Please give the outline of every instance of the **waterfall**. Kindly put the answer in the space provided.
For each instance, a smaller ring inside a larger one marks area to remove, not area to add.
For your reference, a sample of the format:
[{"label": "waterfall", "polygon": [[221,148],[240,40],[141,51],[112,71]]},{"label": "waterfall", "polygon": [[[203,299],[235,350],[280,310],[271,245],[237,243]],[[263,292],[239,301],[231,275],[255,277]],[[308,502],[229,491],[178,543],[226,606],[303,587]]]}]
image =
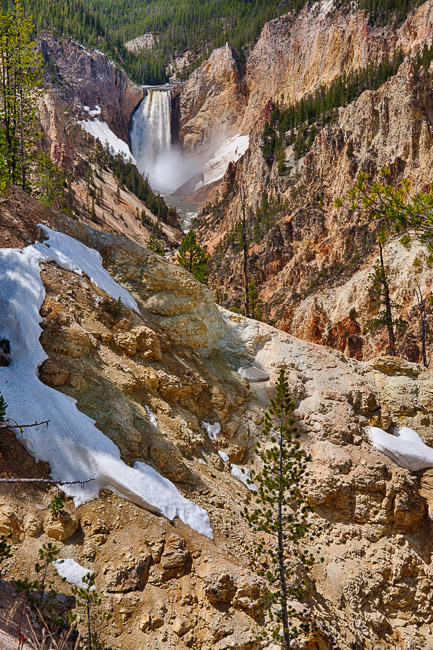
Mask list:
[{"label": "waterfall", "polygon": [[171,90],[149,89],[147,95],[142,101],[133,116],[130,136],[133,155],[137,162],[137,166],[141,174],[148,177],[152,187],[158,190],[164,191],[167,184],[161,176],[160,163],[171,151]]},{"label": "waterfall", "polygon": [[154,87],[148,89],[148,93],[136,110],[132,118],[130,133],[131,147],[132,154],[137,162],[137,167],[141,174],[147,177],[153,190],[160,192],[166,196],[173,192],[202,170],[204,161],[203,157],[185,155],[179,147],[173,147],[171,141],[171,93],[169,88]]}]

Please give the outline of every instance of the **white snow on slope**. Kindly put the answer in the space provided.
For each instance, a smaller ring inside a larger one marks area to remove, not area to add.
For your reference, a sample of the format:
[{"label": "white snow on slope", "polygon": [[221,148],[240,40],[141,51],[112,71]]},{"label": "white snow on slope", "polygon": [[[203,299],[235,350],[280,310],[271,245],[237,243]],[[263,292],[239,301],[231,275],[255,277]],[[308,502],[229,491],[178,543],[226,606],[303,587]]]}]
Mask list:
[{"label": "white snow on slope", "polygon": [[241,158],[247,150],[249,146],[249,136],[235,135],[222,143],[211,159],[204,165],[203,172],[203,180],[194,187],[197,191],[199,188],[221,179],[224,175],[230,162],[235,162]]},{"label": "white snow on slope", "polygon": [[251,482],[251,473],[248,468],[240,467],[232,463],[231,470],[231,474],[240,481],[252,492],[257,492],[257,486]]},{"label": "white snow on slope", "polygon": [[148,418],[151,423],[155,428],[159,428],[158,427],[157,419],[155,415],[146,404],[145,407],[146,413]]},{"label": "white snow on slope", "polygon": [[224,462],[228,462],[229,461],[229,457],[226,453],[219,449],[218,454],[220,457]]},{"label": "white snow on slope", "polygon": [[79,121],[80,126],[88,133],[100,141],[105,146],[107,146],[112,154],[121,154],[125,160],[129,161],[136,165],[136,161],[131,152],[128,145],[114,134],[109,127],[107,123],[95,119],[93,120],[85,120]]},{"label": "white snow on slope", "polygon": [[136,302],[129,292],[118,284],[102,266],[102,258],[99,252],[86,246],[72,237],[44,226],[39,226],[49,238],[44,242],[35,244],[33,247],[40,252],[43,256],[47,256],[62,268],[80,275],[86,273],[91,282],[111,296],[116,300],[120,297],[124,304],[139,313],[139,309]]},{"label": "white snow on slope", "polygon": [[99,254],[68,236],[43,227],[49,237],[49,248],[42,242],[21,250],[0,249],[0,337],[10,339],[12,360],[9,366],[0,368],[1,391],[8,405],[7,415],[20,423],[50,420],[48,427],[26,428],[21,441],[33,457],[49,463],[53,481],[84,481],[95,478],[85,485],[63,485],[63,491],[73,498],[76,506],[98,497],[100,490],[109,489],[114,493],[156,513],[163,513],[171,519],[177,516],[200,533],[212,538],[212,532],[208,515],[205,511],[182,497],[173,484],[157,474],[153,469],[144,464],[132,469],[121,460],[119,450],[113,442],[94,426],[94,421],[78,410],[73,399],[43,384],[38,378],[37,369],[47,357],[39,341],[41,333],[39,311],[46,295],[40,274],[40,263],[55,261],[62,267],[79,273],[84,271],[103,289],[116,300],[120,294],[124,303],[134,308],[135,302],[128,292],[117,284],[102,266]]},{"label": "white snow on slope", "polygon": [[[72,559],[60,559],[51,563],[59,575],[63,578],[70,584],[87,590],[88,586],[82,579],[89,573],[93,574],[94,572],[81,566]],[[89,591],[95,591],[97,587],[92,586]]]},{"label": "white snow on slope", "polygon": [[374,448],[383,453],[393,460],[399,466],[412,471],[418,471],[426,468],[433,467],[433,449],[424,444],[420,436],[412,429],[405,427],[395,430],[395,435],[390,434],[377,427],[370,428],[370,437]]},{"label": "white snow on slope", "polygon": [[221,425],[217,422],[213,424],[212,424],[202,421],[201,423],[203,427],[206,431],[211,441],[215,442],[217,441],[217,437],[221,430]]}]

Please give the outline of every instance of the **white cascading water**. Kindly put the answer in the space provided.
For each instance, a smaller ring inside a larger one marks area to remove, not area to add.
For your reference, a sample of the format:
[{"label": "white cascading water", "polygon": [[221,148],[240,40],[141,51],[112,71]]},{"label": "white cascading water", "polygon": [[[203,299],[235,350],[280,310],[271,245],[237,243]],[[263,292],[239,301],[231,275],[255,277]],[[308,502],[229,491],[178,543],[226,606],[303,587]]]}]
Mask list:
[{"label": "white cascading water", "polygon": [[148,177],[152,189],[166,195],[171,193],[184,183],[203,166],[197,159],[186,158],[180,150],[172,147],[171,138],[171,90],[156,88],[147,90],[148,94],[142,101],[133,115],[130,134],[132,154],[137,162],[137,167],[142,175]]},{"label": "white cascading water", "polygon": [[133,155],[137,162],[137,166],[141,174],[148,177],[151,185],[155,190],[166,191],[167,184],[161,176],[159,165],[161,157],[165,157],[171,150],[171,95],[170,90],[150,90],[133,115],[130,137]]}]

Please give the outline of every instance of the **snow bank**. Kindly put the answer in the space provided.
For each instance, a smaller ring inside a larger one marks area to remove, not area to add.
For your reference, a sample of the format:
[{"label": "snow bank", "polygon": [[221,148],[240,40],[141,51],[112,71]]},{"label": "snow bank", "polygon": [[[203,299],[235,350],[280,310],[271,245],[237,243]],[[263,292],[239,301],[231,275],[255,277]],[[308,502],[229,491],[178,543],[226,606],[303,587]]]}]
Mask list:
[{"label": "snow bank", "polygon": [[[82,579],[89,573],[93,574],[94,572],[81,566],[72,559],[60,559],[53,562],[52,564],[58,574],[70,584],[84,589],[88,589],[88,585]],[[89,591],[95,591],[97,587],[92,586]]]},{"label": "snow bank", "polygon": [[139,310],[136,302],[128,291],[119,285],[102,266],[102,258],[99,252],[86,246],[72,237],[44,226],[40,226],[48,237],[45,242],[36,244],[32,247],[49,259],[56,262],[62,268],[80,275],[86,273],[91,282],[111,296],[116,300],[120,297],[123,304],[138,312]]},{"label": "snow bank", "polygon": [[211,441],[215,442],[217,441],[217,437],[221,430],[221,425],[217,422],[213,424],[212,424],[202,421],[201,423],[203,427],[206,431]]},{"label": "snow bank", "polygon": [[404,427],[395,430],[395,435],[390,434],[377,427],[370,428],[370,438],[374,448],[383,453],[393,460],[399,466],[412,471],[416,471],[428,468],[433,467],[433,449],[427,446],[416,432],[410,428]]},{"label": "snow bank", "polygon": [[267,372],[253,366],[246,368],[239,368],[238,372],[240,376],[250,382],[261,382],[268,381],[270,377]]},{"label": "snow bank", "polygon": [[132,469],[121,460],[119,450],[113,442],[94,426],[95,422],[77,409],[73,399],[43,384],[38,377],[37,369],[47,357],[39,341],[41,333],[39,311],[46,295],[40,274],[40,263],[53,261],[63,268],[79,273],[86,272],[93,281],[115,299],[120,296],[125,304],[136,309],[136,303],[127,291],[118,285],[103,267],[99,254],[68,236],[43,227],[49,237],[48,242],[32,245],[21,251],[14,249],[0,249],[0,338],[10,339],[12,360],[9,366],[0,368],[0,381],[1,391],[8,405],[7,415],[20,423],[50,420],[48,428],[41,427],[27,428],[20,439],[30,454],[37,460],[42,460],[50,464],[53,481],[79,481],[94,480],[84,485],[63,486],[63,491],[73,498],[76,506],[97,498],[101,489],[108,489],[117,495],[158,514],[162,513],[172,519],[177,515],[187,524],[202,534],[212,538],[212,532],[206,511],[185,500],[171,483],[144,464]]},{"label": "snow bank", "polygon": [[240,481],[252,492],[257,492],[257,486],[253,483],[247,481],[251,481],[251,471],[247,468],[240,467],[232,463],[231,470],[231,474]]},{"label": "snow bank", "polygon": [[[110,151],[113,155],[121,154],[124,158],[126,160],[136,165],[136,160],[132,155],[128,145],[114,134],[109,127],[107,123],[95,119],[93,120],[85,120],[79,121],[80,126],[88,133],[100,141],[103,145],[108,147]],[[91,115],[95,111],[89,111]]]},{"label": "snow bank", "polygon": [[224,175],[230,162],[235,162],[241,158],[247,150],[249,146],[249,136],[235,135],[222,143],[211,159],[203,166],[203,180],[194,187],[197,191],[199,188],[221,179]]},{"label": "snow bank", "polygon": [[229,456],[224,452],[220,450],[219,449],[218,454],[220,457],[224,462],[228,462],[229,460]]}]

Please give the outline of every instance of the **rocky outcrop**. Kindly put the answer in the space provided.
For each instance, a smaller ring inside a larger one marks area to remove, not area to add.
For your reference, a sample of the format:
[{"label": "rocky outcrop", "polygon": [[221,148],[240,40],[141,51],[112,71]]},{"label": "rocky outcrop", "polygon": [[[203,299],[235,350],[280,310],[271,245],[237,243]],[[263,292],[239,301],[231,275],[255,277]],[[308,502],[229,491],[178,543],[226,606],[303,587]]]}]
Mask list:
[{"label": "rocky outcrop", "polygon": [[[311,550],[325,559],[315,567],[316,586],[308,602],[320,620],[320,648],[405,648],[415,644],[429,648],[433,641],[430,630],[431,517],[433,512],[432,471],[412,475],[372,448],[368,433],[369,424],[392,430],[393,425],[411,425],[431,444],[433,378],[431,372],[413,363],[383,356],[367,364],[216,307],[207,290],[184,271],[123,238],[94,231],[43,208],[32,212],[33,202],[17,191],[0,208],[0,241],[14,246],[37,235],[37,222],[53,225],[99,249],[110,272],[136,296],[142,314],[124,308],[119,315],[104,307],[106,296],[87,279],[47,264],[42,273],[47,294],[41,313],[43,329],[41,341],[48,356],[40,370],[41,379],[77,400],[77,407],[96,420],[98,427],[118,444],[125,462],[144,461],[175,482],[181,493],[208,510],[216,540],[205,539],[180,522],[161,519],[109,493],[75,511],[67,498],[64,508],[79,526],[73,536],[56,538],[62,557],[72,557],[96,572],[96,584],[112,620],[101,632],[112,648],[152,650],[156,647],[258,650],[264,646],[258,637],[265,623],[260,614],[263,583],[253,574],[247,549],[254,537],[239,513],[251,499],[251,492],[233,476],[217,451],[241,450],[235,461],[259,466],[254,451],[256,442],[266,443],[261,427],[272,386],[267,382],[249,385],[237,372],[238,367],[258,366],[274,381],[281,365],[286,366],[302,443],[311,455],[308,493],[316,506],[317,539],[311,543]],[[3,530],[13,532],[14,556],[2,564],[3,580],[31,573],[38,547],[49,540],[49,520],[41,510],[49,505],[55,489],[39,490],[0,485]],[[11,435],[0,456],[0,474],[37,475],[48,470],[38,467]],[[219,422],[222,426],[216,442],[211,440],[199,422]],[[157,426],[149,418],[146,404],[156,418]]]},{"label": "rocky outcrop", "polygon": [[74,114],[82,119],[88,119],[90,115],[82,108],[86,106],[93,111],[97,105],[101,110],[101,119],[106,122],[112,131],[125,142],[129,142],[129,131],[130,123],[133,112],[144,96],[144,91],[129,80],[125,73],[114,65],[110,60],[101,53],[95,50],[87,50],[82,46],[67,40],[55,40],[49,34],[38,38],[38,46],[46,63],[55,70],[55,75],[59,78],[62,97],[66,103],[73,104]]},{"label": "rocky outcrop", "polygon": [[179,138],[185,150],[194,153],[212,153],[225,138],[235,134],[239,131],[246,104],[246,100],[242,76],[242,71],[236,55],[232,48],[227,43],[224,47],[213,51],[209,59],[203,63],[191,76],[184,85],[180,96],[179,119]]}]

